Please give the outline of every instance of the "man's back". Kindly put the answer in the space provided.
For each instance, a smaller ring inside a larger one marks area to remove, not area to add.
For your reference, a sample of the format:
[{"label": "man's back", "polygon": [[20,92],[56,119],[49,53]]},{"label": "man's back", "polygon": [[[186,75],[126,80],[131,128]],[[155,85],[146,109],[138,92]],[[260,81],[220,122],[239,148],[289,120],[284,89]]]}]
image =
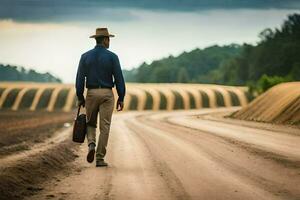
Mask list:
[{"label": "man's back", "polygon": [[[110,42],[110,37],[114,37],[114,35],[109,34],[107,28],[96,28],[96,34],[89,38],[96,38],[97,45],[92,49],[81,56],[77,72],[76,81],[76,93],[78,98],[79,106],[86,106],[87,133],[87,137],[89,149],[87,156],[87,161],[91,163],[94,159],[94,154],[96,153],[96,166],[107,166],[107,164],[104,160],[110,129],[112,115],[114,107],[115,99],[111,88],[116,85],[117,92],[119,97],[117,101],[117,110],[120,111],[123,109],[123,102],[125,94],[125,82],[122,73],[118,57],[117,55],[108,50]],[[98,113],[100,113],[99,125],[100,129],[100,133],[97,146],[97,150],[95,151],[96,143],[96,133]],[[87,89],[86,100],[83,94],[85,85]]]},{"label": "man's back", "polygon": [[87,70],[87,75],[86,73],[87,81],[87,85],[103,85],[109,87],[113,87],[113,81],[112,77],[113,73],[113,68],[114,64],[118,58],[115,54],[100,46],[96,46],[95,48],[91,50],[84,54]]},{"label": "man's back", "polygon": [[85,53],[81,56],[76,82],[77,95],[82,97],[84,84],[84,77],[86,77],[86,86],[87,88],[99,86],[103,87],[112,88],[115,84],[116,86],[119,97],[118,101],[123,101],[125,94],[125,84],[120,65],[119,61],[118,56],[104,47],[100,45],[96,45],[95,48]]}]

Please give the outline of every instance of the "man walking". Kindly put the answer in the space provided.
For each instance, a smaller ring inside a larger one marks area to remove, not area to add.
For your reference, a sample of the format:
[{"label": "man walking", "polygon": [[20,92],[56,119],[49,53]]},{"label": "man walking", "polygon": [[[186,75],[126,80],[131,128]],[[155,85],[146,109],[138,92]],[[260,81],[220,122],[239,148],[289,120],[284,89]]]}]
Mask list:
[{"label": "man walking", "polygon": [[[77,72],[76,81],[76,92],[79,106],[86,106],[87,124],[87,132],[88,148],[87,161],[93,163],[95,151],[96,153],[96,167],[107,166],[107,164],[104,160],[109,134],[113,109],[115,101],[112,89],[116,84],[118,96],[116,107],[117,111],[121,111],[123,108],[123,104],[125,93],[125,84],[119,61],[118,56],[112,52],[108,50],[110,42],[110,38],[115,36],[108,33],[108,28],[97,28],[95,35],[90,36],[90,38],[95,38],[96,42],[96,46],[92,49],[81,56]],[[96,138],[97,118],[99,112],[99,118],[100,134],[99,136],[96,151]],[[86,100],[84,97],[84,84],[86,85],[87,91]]]}]

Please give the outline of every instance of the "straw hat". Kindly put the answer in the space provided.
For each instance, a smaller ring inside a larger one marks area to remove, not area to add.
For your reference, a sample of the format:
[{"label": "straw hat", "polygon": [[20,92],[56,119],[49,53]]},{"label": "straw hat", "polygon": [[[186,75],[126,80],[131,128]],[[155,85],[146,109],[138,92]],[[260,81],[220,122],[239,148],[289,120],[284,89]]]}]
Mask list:
[{"label": "straw hat", "polygon": [[102,36],[113,37],[116,35],[109,34],[108,29],[106,28],[97,28],[96,30],[96,34],[89,37],[92,38],[101,37]]}]

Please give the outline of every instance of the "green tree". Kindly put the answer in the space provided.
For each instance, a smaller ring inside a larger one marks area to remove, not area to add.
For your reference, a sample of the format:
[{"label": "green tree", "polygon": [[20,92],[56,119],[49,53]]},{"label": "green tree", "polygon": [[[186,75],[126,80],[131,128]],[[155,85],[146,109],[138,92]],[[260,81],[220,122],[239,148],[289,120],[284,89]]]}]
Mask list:
[{"label": "green tree", "polygon": [[187,72],[186,68],[182,67],[183,68],[180,68],[177,74],[177,82],[180,83],[188,83],[189,81],[189,76]]},{"label": "green tree", "polygon": [[241,45],[213,46],[202,49],[195,49],[189,52],[184,52],[177,57],[169,56],[169,57],[154,61],[150,64],[144,63],[136,69],[135,78],[138,82],[181,82],[186,81],[196,83],[214,83],[236,85],[244,85],[248,83],[255,84],[260,80],[261,84],[265,84],[267,89],[269,83],[280,82],[281,78],[285,80],[300,80],[300,14],[292,14],[287,17],[280,28],[273,29],[267,28],[258,35],[261,40],[255,45],[245,44]]},{"label": "green tree", "polygon": [[22,81],[41,82],[61,82],[61,79],[58,78],[49,73],[39,73],[34,70],[31,69],[26,71],[24,67],[20,67],[8,65],[4,65],[0,64],[0,81]]}]

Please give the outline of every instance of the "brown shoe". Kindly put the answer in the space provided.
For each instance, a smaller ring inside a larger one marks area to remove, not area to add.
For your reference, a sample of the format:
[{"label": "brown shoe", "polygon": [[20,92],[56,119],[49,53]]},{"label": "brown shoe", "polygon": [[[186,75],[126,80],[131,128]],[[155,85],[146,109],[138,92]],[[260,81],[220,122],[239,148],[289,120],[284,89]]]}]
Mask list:
[{"label": "brown shoe", "polygon": [[96,160],[96,167],[103,167],[108,166],[108,163],[105,162],[104,159],[98,159],[100,160]]},{"label": "brown shoe", "polygon": [[92,163],[94,161],[95,149],[95,145],[96,144],[93,143],[89,144],[89,151],[87,155],[87,162]]}]

